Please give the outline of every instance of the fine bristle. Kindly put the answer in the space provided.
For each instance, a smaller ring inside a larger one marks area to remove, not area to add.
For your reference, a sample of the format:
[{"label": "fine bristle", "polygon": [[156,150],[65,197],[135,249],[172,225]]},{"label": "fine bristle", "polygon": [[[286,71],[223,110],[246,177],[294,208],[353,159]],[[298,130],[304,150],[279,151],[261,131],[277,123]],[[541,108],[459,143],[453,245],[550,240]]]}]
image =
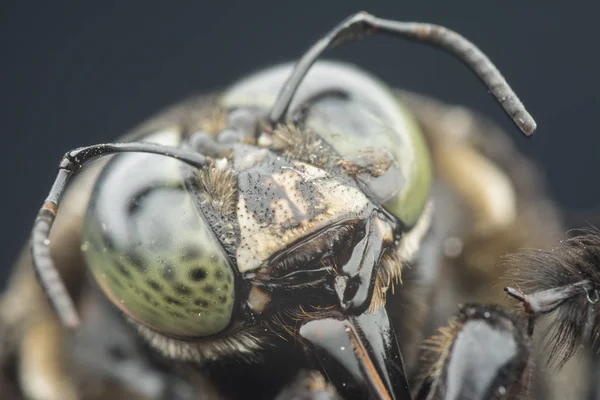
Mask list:
[{"label": "fine bristle", "polygon": [[274,141],[274,147],[282,150],[284,156],[290,159],[302,161],[312,165],[326,170],[330,169],[337,158],[335,151],[314,132],[307,129],[301,129],[294,125],[280,124],[274,131],[273,137]]},{"label": "fine bristle", "polygon": [[334,306],[321,307],[317,306],[307,306],[306,308],[301,305],[296,308],[282,309],[275,312],[261,322],[265,332],[269,332],[274,335],[285,341],[292,340],[300,340],[300,337],[297,335],[299,327],[304,323],[312,319],[322,318],[325,315],[336,310]]},{"label": "fine bristle", "polygon": [[386,298],[389,290],[393,295],[395,286],[400,285],[402,282],[401,274],[402,270],[402,265],[395,252],[389,252],[383,257],[381,265],[377,272],[373,296],[368,311],[372,313],[386,304]]},{"label": "fine bristle", "polygon": [[202,196],[205,197],[204,201],[209,202],[215,210],[227,216],[233,216],[237,203],[237,182],[236,177],[226,163],[225,165],[212,168],[208,168],[202,169],[197,172],[198,185]]},{"label": "fine bristle", "polygon": [[210,360],[217,360],[226,356],[235,355],[247,360],[255,360],[258,352],[265,345],[259,336],[257,329],[248,329],[238,331],[228,336],[212,338],[202,338],[195,340],[183,340],[167,336],[160,333],[139,323],[131,318],[126,319],[136,328],[138,332],[152,347],[166,358],[181,361],[188,361],[200,363]]},{"label": "fine bristle", "polygon": [[521,302],[532,318],[537,318],[542,314],[554,312],[555,316],[544,335],[549,351],[549,362],[556,362],[560,368],[569,360],[580,346],[587,346],[596,353],[600,353],[600,316],[597,309],[598,292],[600,291],[600,231],[595,227],[577,232],[579,233],[563,241],[557,246],[547,250],[536,250],[508,256],[503,260],[510,270],[508,279],[516,285],[517,289],[507,288],[507,293]]},{"label": "fine bristle", "polygon": [[453,342],[456,336],[462,327],[464,322],[458,317],[454,316],[448,321],[447,325],[439,328],[437,333],[423,341],[421,347],[421,353],[420,358],[423,365],[423,369],[418,379],[424,379],[428,377],[437,379],[441,373],[444,364],[448,355]]}]

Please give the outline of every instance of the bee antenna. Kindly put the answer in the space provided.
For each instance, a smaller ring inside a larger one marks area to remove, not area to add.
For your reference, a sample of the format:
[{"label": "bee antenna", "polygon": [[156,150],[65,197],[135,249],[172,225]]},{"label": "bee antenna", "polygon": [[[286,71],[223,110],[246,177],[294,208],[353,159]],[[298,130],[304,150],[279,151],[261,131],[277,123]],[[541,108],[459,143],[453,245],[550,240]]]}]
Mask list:
[{"label": "bee antenna", "polygon": [[71,176],[90,162],[99,157],[117,153],[130,152],[136,152],[158,154],[178,159],[194,167],[200,168],[212,164],[212,159],[206,157],[199,153],[187,151],[177,148],[147,143],[115,143],[113,144],[102,144],[79,148],[66,153],[59,164],[59,171],[50,191],[35,220],[32,232],[31,248],[34,271],[51,304],[63,325],[69,329],[77,329],[80,323],[79,317],[73,301],[70,296],[51,257],[50,246],[50,231],[57,214],[61,197]]},{"label": "bee antenna", "polygon": [[311,67],[325,51],[345,42],[357,39],[370,34],[380,33],[428,44],[451,53],[469,67],[487,87],[514,122],[527,137],[532,136],[536,128],[536,123],[499,71],[485,54],[474,44],[459,34],[442,26],[416,22],[402,22],[378,18],[365,12],[359,12],[344,20],[313,45],[296,64],[292,73],[283,86],[269,114],[269,123],[272,128],[282,122],[296,91]]}]

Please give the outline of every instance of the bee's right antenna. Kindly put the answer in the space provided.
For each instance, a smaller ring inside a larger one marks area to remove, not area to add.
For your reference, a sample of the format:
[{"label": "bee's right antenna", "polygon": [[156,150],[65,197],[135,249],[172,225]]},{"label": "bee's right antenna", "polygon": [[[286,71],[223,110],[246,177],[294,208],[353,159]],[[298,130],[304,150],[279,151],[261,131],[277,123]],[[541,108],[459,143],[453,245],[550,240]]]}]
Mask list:
[{"label": "bee's right antenna", "polygon": [[291,75],[284,84],[269,114],[269,123],[272,128],[283,121],[294,95],[310,68],[323,53],[336,45],[375,33],[380,33],[396,37],[408,39],[431,45],[449,52],[467,65],[480,79],[487,87],[514,122],[526,136],[532,136],[536,128],[536,123],[499,71],[485,54],[474,44],[459,34],[442,26],[417,22],[404,22],[381,19],[364,12],[359,12],[343,21],[317,42],[305,53],[295,66]]}]

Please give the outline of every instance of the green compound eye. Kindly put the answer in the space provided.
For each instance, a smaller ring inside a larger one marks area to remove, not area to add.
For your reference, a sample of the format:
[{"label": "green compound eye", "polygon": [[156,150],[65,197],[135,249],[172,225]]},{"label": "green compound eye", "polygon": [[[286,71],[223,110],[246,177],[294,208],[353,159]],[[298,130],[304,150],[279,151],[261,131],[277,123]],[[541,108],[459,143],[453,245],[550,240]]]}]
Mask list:
[{"label": "green compound eye", "polygon": [[87,263],[98,284],[115,305],[134,319],[162,333],[176,337],[187,338],[211,336],[225,330],[231,322],[235,297],[234,273],[227,257],[219,242],[194,204],[194,200],[183,184],[181,169],[186,167],[181,162],[162,156],[142,154],[126,154],[114,158],[98,181],[84,221],[84,238],[82,249]]},{"label": "green compound eye", "polygon": [[[431,189],[432,176],[430,155],[424,138],[416,123],[412,118],[393,97],[382,88],[375,86],[361,92],[361,97],[352,100],[331,96],[315,101],[307,113],[306,126],[314,130],[350,163],[361,165],[373,165],[375,170],[381,165],[385,166],[381,175],[373,176],[367,173],[361,173],[358,177],[369,189],[374,196],[386,209],[409,227],[416,223],[424,209]],[[368,97],[371,91],[377,94],[376,98],[381,103],[377,109],[372,106]]]}]

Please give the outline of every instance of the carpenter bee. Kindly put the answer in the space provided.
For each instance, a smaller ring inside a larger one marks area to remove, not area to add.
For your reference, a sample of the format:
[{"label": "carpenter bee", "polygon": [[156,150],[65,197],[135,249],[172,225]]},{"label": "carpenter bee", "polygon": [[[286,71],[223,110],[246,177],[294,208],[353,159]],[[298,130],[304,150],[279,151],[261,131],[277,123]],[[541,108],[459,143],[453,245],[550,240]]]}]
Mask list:
[{"label": "carpenter bee", "polygon": [[[411,349],[447,315],[437,312],[439,285],[446,273],[471,273],[479,267],[482,282],[491,280],[495,255],[515,249],[523,223],[547,233],[525,242],[538,245],[552,237],[552,205],[545,210],[530,207],[540,195],[520,172],[531,169],[509,158],[516,154],[500,139],[488,142],[494,128],[460,109],[444,106],[391,88],[359,69],[343,63],[317,60],[330,47],[376,33],[427,43],[455,55],[480,78],[515,123],[529,137],[537,125],[493,64],[477,47],[458,34],[441,26],[385,20],[360,12],[343,21],[311,47],[297,63],[277,66],[246,77],[222,92],[191,99],[152,119],[115,143],[88,146],[67,152],[60,162],[56,180],[35,221],[30,241],[20,258],[0,306],[2,383],[7,397],[47,400],[87,398],[189,399],[194,398],[379,399],[446,398],[439,377],[466,375],[446,362],[432,369],[417,391],[410,386],[419,362]],[[514,355],[499,351],[482,354],[482,360],[496,360],[474,392],[469,387],[476,379],[451,379],[460,398],[481,399],[524,391],[521,376],[529,367],[531,346],[521,320],[493,306],[468,305],[452,324],[463,337],[481,339],[481,332],[498,332],[498,343],[516,343]],[[467,359],[463,365],[475,365],[478,359],[461,341],[459,352],[440,350],[444,360]],[[431,307],[420,307],[408,293],[411,286]],[[504,355],[517,366],[505,380]],[[413,320],[416,334],[397,321]],[[439,268],[458,263],[462,268]]]}]

